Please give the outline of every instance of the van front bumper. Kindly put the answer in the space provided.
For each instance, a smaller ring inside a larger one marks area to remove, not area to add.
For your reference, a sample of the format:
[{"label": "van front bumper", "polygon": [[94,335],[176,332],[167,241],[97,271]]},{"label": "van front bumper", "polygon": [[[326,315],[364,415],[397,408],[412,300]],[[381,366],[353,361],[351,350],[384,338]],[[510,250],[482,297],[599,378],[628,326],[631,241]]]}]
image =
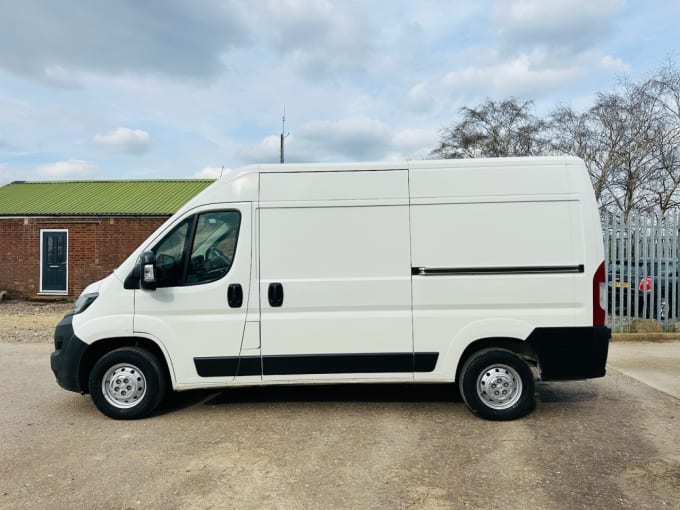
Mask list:
[{"label": "van front bumper", "polygon": [[55,350],[50,356],[51,368],[56,378],[58,384],[63,388],[70,391],[84,393],[87,389],[81,387],[79,373],[81,361],[88,345],[78,338],[74,333],[72,322],[72,314],[67,314],[56,327],[54,336]]},{"label": "van front bumper", "polygon": [[589,327],[536,328],[527,339],[527,343],[531,346],[538,358],[541,379],[545,381],[556,380],[573,380],[603,377],[606,372],[605,368],[607,359],[609,342],[611,337],[611,330],[605,326]]}]

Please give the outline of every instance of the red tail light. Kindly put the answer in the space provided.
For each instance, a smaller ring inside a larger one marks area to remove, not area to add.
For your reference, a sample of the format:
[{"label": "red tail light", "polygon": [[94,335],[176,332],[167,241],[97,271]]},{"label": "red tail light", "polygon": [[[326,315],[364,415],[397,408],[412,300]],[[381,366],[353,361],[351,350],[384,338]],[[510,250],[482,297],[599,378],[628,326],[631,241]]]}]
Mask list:
[{"label": "red tail light", "polygon": [[604,326],[606,321],[606,307],[607,291],[605,283],[605,265],[603,261],[596,271],[593,277],[593,326]]}]

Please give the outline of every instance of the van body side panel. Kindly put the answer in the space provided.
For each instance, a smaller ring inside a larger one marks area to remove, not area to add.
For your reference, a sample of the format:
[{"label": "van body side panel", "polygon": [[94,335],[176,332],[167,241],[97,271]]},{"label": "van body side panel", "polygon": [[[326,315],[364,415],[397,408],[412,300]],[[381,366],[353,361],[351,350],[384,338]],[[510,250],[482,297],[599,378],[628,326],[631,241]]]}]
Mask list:
[{"label": "van body side panel", "polygon": [[410,173],[410,187],[411,197],[415,199],[432,198],[473,198],[511,196],[509,197],[557,195],[573,192],[573,188],[566,171],[563,159],[548,160],[548,158],[529,160],[525,158],[513,158],[483,159],[409,161]]},{"label": "van body side panel", "polygon": [[[582,229],[574,227],[574,205],[579,203],[579,197],[569,188],[563,166],[499,168],[483,167],[484,185],[476,171],[433,169],[411,171],[413,195],[411,209],[414,327],[414,350],[441,352],[440,360],[434,373],[414,375],[416,380],[453,380],[462,352],[474,341],[487,338],[526,340],[535,328],[556,326],[567,327],[574,325],[575,291],[582,287],[585,276]],[[436,183],[441,196],[450,191],[453,196],[433,198],[436,187],[431,184]]]},{"label": "van body side panel", "polygon": [[261,184],[260,197],[261,202],[327,201],[340,200],[404,199],[408,197],[407,176],[407,170],[378,170],[361,172],[310,172],[288,173],[263,173],[260,177]]},{"label": "van body side panel", "polygon": [[577,326],[593,326],[593,302],[592,283],[595,272],[604,260],[604,246],[599,211],[592,185],[584,164],[581,160],[570,159],[566,164],[571,183],[574,189],[580,196],[581,222],[578,226],[584,238],[584,248],[583,252],[586,266],[584,277],[583,287],[577,289],[578,297],[583,303],[582,308],[577,301],[575,309],[576,317],[575,321]]},{"label": "van body side panel", "polygon": [[[406,171],[382,172],[378,171],[317,174],[302,176],[296,174],[262,175],[262,197],[280,197],[271,186],[273,177],[278,187],[298,186],[307,187],[309,198],[334,196],[334,199],[299,202],[300,195],[288,190],[284,195],[292,201],[260,202],[260,253],[261,338],[264,381],[369,379],[412,380],[413,366],[413,343],[411,321],[411,282],[409,250],[409,231]],[[280,305],[269,299],[272,285],[281,288],[282,296]],[[361,201],[345,200],[344,196],[363,196]],[[322,182],[328,175],[332,178],[332,188]]]},{"label": "van body side panel", "polygon": [[584,224],[583,205],[580,201],[570,203],[571,222],[572,226],[570,243],[574,252],[573,255],[576,260],[582,260],[584,265],[584,271],[573,280],[574,286],[574,306],[573,310],[574,314],[573,324],[579,326],[592,326],[592,283],[593,273],[598,264],[593,268],[594,263],[591,260],[592,256],[588,252],[586,248],[590,243],[589,239],[586,236],[586,229]]}]

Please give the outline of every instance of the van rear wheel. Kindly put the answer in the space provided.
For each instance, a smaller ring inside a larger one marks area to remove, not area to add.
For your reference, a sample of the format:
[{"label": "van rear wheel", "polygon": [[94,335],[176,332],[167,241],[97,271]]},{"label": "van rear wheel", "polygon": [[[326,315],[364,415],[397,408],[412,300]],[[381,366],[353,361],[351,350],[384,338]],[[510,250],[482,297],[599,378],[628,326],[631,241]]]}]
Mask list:
[{"label": "van rear wheel", "polygon": [[459,385],[461,394],[468,408],[475,414],[483,418],[491,420],[510,420],[519,418],[529,413],[534,407],[534,377],[528,365],[518,356],[513,352],[503,349],[495,348],[482,350],[470,356],[463,366],[460,374]]},{"label": "van rear wheel", "polygon": [[146,350],[136,347],[124,347],[107,353],[98,360],[92,369],[89,380],[89,388],[92,399],[99,410],[106,415],[115,419],[137,419],[145,417],[152,413],[164,398],[167,386],[161,365],[155,356]]}]

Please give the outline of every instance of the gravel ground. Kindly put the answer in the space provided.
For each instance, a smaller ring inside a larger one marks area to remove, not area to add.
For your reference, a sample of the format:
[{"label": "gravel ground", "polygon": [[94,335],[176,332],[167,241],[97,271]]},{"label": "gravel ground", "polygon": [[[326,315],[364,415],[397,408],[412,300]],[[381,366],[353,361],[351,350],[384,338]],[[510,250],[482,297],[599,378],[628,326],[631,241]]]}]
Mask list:
[{"label": "gravel ground", "polygon": [[[481,421],[469,412],[449,385],[402,385],[234,388],[174,394],[157,415],[145,420],[121,422],[108,419],[96,410],[90,398],[59,389],[49,368],[50,343],[55,325],[71,307],[70,303],[0,302],[0,372],[3,382],[3,408],[0,414],[0,509],[202,509],[413,508],[430,510],[485,508],[568,510],[611,508],[629,510],[680,509],[680,400],[610,368],[605,378],[582,382],[538,383],[536,411],[523,419],[505,423]],[[642,351],[637,352],[635,366],[647,368],[658,356],[641,363]],[[661,366],[677,375],[678,365],[668,366],[665,354]],[[680,350],[680,342],[655,346],[670,349]]]},{"label": "gravel ground", "polygon": [[54,303],[39,303],[20,301],[1,301],[0,306],[0,341],[15,343],[48,343],[52,342],[55,327],[64,315],[72,309],[73,304],[64,302]]},{"label": "gravel ground", "polygon": [[165,510],[236,509],[408,509],[655,510],[680,508],[680,401],[613,370],[604,378],[585,382],[545,383],[537,385],[538,409],[524,419],[504,423],[483,421],[471,415],[450,387],[424,385],[245,388],[175,394],[162,411],[150,419],[128,422],[110,420],[97,411],[90,398],[59,389],[49,368],[50,344],[0,343],[0,372],[3,382],[3,407],[0,417],[0,509],[161,509]]}]

